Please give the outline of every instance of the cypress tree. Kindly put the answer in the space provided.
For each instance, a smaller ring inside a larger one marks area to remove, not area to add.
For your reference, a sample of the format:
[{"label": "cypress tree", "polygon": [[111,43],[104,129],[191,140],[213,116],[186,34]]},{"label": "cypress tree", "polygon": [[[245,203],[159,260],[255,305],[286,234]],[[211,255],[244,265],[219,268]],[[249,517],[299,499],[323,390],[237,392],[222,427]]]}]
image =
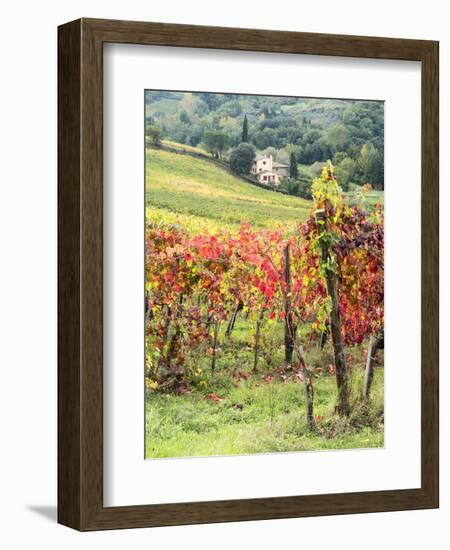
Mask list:
[{"label": "cypress tree", "polygon": [[290,155],[290,161],[289,174],[291,178],[296,179],[298,176],[298,169],[297,160],[294,152],[293,151]]},{"label": "cypress tree", "polygon": [[245,143],[248,142],[248,122],[246,114],[244,117],[242,133],[242,137],[241,142]]}]

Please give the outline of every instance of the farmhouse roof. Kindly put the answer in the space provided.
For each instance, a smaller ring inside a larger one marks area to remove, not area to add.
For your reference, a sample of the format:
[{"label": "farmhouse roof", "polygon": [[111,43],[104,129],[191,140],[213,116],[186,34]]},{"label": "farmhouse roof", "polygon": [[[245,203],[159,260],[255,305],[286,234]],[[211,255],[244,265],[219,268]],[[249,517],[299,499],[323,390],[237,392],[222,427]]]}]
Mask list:
[{"label": "farmhouse roof", "polygon": [[288,165],[276,162],[273,162],[272,165],[273,167],[278,168],[288,168]]}]

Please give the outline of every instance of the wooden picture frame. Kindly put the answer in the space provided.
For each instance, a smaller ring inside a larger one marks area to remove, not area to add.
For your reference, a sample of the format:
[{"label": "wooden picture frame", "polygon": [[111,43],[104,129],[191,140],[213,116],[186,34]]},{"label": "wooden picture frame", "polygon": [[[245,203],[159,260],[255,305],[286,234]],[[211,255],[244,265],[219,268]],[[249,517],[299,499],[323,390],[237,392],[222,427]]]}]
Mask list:
[{"label": "wooden picture frame", "polygon": [[[295,517],[421,509],[438,507],[438,151],[438,43],[433,41],[301,33],[92,19],[80,19],[58,27],[58,279],[58,522],[82,531]],[[102,360],[103,299],[102,224],[102,46],[107,42],[331,56],[420,61],[422,69],[422,280],[421,435],[421,488],[415,489],[203,502],[107,507],[103,506],[103,449]]]}]

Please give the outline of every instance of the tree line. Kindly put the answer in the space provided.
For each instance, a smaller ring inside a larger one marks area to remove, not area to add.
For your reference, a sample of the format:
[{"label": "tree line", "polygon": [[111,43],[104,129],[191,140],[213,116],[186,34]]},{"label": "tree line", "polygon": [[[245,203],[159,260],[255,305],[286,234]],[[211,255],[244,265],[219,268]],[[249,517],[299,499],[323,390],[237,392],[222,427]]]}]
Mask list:
[{"label": "tree line", "polygon": [[248,143],[261,152],[268,150],[280,162],[289,163],[292,153],[300,165],[312,165],[332,160],[343,189],[351,182],[358,184],[370,183],[377,189],[384,189],[384,106],[382,102],[270,97],[224,94],[164,92],[147,92],[146,103],[149,108],[146,121],[147,127],[156,125],[166,138],[187,145],[203,147],[219,158],[227,157],[240,143]]}]

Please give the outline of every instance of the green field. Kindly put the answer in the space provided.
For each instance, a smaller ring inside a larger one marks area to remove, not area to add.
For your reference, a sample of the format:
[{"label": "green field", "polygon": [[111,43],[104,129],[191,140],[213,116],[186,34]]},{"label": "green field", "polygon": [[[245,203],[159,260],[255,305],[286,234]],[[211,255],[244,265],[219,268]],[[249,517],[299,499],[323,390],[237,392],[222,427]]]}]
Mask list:
[{"label": "green field", "polygon": [[288,229],[305,220],[312,208],[312,202],[303,199],[260,188],[233,175],[224,168],[209,160],[157,149],[148,148],[146,152],[146,192],[147,220],[164,221],[172,223],[179,222],[192,231],[200,231],[204,226],[213,231],[219,228],[237,229],[242,221],[248,221],[256,228],[272,228],[282,226]]},{"label": "green field", "polygon": [[[206,353],[200,360],[197,356],[195,365],[199,370],[196,386],[188,394],[151,393],[147,402],[146,429],[146,458],[152,458],[246,454],[265,452],[311,451],[316,450],[383,447],[384,441],[383,412],[383,369],[377,367],[372,388],[370,405],[364,404],[361,399],[364,360],[361,347],[347,349],[347,359],[353,366],[350,372],[353,408],[350,418],[341,418],[333,413],[336,402],[336,385],[334,377],[323,374],[314,380],[316,426],[313,432],[308,429],[305,419],[304,385],[287,372],[286,382],[274,375],[272,383],[265,383],[264,374],[273,371],[274,364],[283,365],[282,333],[280,329],[266,332],[265,338],[275,339],[275,348],[270,345],[270,353],[261,357],[257,374],[248,379],[240,377],[240,373],[251,371],[253,357],[251,336],[253,329],[251,323],[241,320],[230,338],[226,338],[223,329],[216,373],[212,376],[210,366],[211,359]],[[317,369],[333,361],[331,345],[327,345],[323,351],[315,347],[308,349],[307,360]],[[211,400],[208,396],[213,391],[222,401]]]}]

